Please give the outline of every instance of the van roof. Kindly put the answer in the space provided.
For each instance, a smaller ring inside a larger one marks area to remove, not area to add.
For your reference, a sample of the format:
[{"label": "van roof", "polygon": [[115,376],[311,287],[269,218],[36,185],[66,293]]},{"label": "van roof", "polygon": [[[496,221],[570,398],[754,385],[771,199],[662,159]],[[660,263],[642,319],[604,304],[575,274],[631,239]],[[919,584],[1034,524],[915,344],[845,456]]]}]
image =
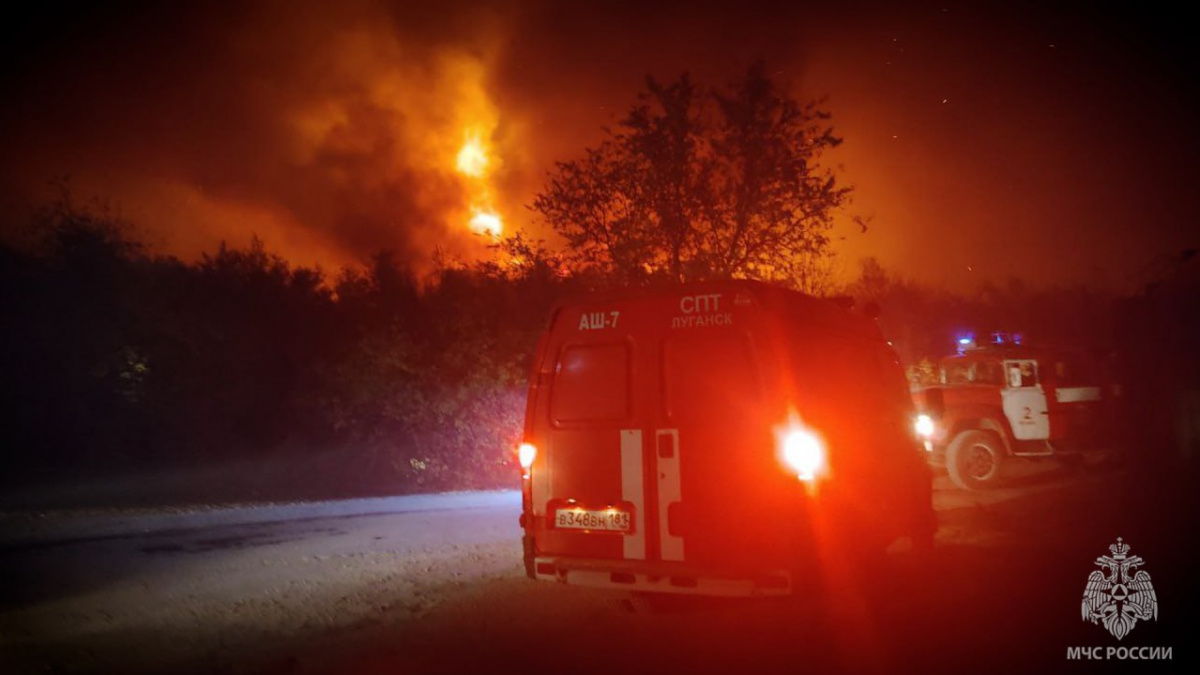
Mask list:
[{"label": "van roof", "polygon": [[831,324],[876,339],[882,339],[882,335],[876,323],[865,315],[850,310],[847,303],[813,296],[777,285],[757,280],[734,279],[730,280],[699,281],[579,293],[568,296],[557,303],[552,311],[549,325],[553,325],[554,318],[561,309],[600,303],[626,304],[694,293],[747,293],[757,301],[758,306],[768,312],[784,314],[801,314],[817,322]]}]

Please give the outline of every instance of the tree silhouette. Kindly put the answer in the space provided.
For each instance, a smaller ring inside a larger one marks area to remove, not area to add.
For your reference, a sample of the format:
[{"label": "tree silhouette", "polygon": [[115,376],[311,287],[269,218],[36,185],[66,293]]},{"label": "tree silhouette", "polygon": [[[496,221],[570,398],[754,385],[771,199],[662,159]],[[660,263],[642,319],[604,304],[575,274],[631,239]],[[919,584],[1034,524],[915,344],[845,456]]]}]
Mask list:
[{"label": "tree silhouette", "polygon": [[686,74],[666,85],[652,78],[618,128],[578,160],[558,163],[531,207],[564,238],[571,262],[577,267],[610,275],[620,284],[722,278],[754,278],[778,281],[809,291],[820,287],[830,250],[829,232],[836,214],[849,204],[852,188],[839,184],[832,172],[819,164],[823,154],[841,143],[829,125],[830,115],[813,102],[799,103],[767,76],[763,62],[753,64],[737,82],[719,91],[699,87]]}]

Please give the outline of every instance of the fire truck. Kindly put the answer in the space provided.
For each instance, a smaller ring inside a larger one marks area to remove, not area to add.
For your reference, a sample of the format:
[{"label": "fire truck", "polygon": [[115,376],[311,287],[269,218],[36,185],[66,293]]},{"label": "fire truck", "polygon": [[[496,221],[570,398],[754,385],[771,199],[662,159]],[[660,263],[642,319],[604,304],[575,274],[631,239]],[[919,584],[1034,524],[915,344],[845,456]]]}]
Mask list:
[{"label": "fire truck", "polygon": [[952,481],[962,489],[975,490],[993,487],[1001,482],[1004,465],[1012,458],[1054,458],[1070,466],[1080,466],[1088,452],[1101,444],[1106,421],[1102,388],[1097,370],[1085,354],[1064,350],[1036,349],[1024,345],[1003,334],[997,334],[988,346],[975,348],[973,339],[961,338],[959,354],[940,360],[937,384],[915,388],[914,397],[919,412],[916,427],[933,465],[944,465]]},{"label": "fire truck", "polygon": [[523,441],[517,453],[522,473],[522,526],[525,570],[531,579],[644,593],[731,596],[786,595],[805,581],[817,584],[822,565],[881,550],[897,538],[910,537],[915,545],[931,545],[934,528],[930,470],[913,427],[915,413],[900,363],[871,318],[838,304],[757,282],[725,281],[587,296],[558,305],[540,342],[531,374]]}]

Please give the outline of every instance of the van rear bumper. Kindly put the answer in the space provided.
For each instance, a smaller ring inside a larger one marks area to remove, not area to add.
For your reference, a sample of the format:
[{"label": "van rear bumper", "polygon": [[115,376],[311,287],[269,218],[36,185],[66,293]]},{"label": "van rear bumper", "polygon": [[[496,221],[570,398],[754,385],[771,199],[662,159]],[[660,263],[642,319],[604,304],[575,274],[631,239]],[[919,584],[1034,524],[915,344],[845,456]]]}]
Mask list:
[{"label": "van rear bumper", "polygon": [[579,586],[615,589],[630,591],[725,597],[783,596],[792,593],[791,574],[785,570],[764,570],[749,574],[723,574],[692,568],[676,563],[651,563],[640,561],[600,560],[548,557],[538,557],[532,560],[533,578]]}]

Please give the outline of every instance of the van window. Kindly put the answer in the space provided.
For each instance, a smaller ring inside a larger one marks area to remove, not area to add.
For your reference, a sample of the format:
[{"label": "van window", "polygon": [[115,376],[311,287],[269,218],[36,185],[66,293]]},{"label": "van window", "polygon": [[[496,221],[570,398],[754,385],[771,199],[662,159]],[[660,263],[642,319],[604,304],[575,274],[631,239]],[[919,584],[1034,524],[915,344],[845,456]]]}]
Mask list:
[{"label": "van window", "polygon": [[556,424],[623,420],[629,418],[629,346],[625,343],[607,344],[569,345],[563,348],[556,366],[551,392],[551,416]]},{"label": "van window", "polygon": [[751,415],[762,394],[759,376],[747,336],[737,333],[718,333],[705,335],[682,335],[669,338],[663,342],[663,372],[666,415],[672,420],[687,419],[729,419],[728,415]]}]

